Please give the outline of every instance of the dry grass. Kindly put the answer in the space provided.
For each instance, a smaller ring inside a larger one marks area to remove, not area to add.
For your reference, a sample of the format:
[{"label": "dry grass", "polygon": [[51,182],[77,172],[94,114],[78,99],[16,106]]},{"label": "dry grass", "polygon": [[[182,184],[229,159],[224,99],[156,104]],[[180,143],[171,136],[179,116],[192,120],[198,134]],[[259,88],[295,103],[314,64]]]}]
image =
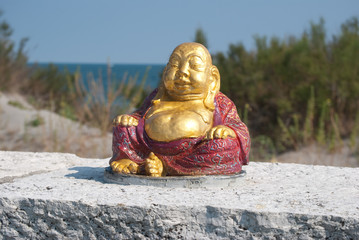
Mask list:
[{"label": "dry grass", "polygon": [[[1,102],[0,107],[0,150],[30,151],[50,151],[74,153],[83,157],[111,157],[112,136],[111,131],[112,120],[116,115],[131,112],[144,98],[144,86],[147,76],[147,72],[140,83],[138,83],[138,75],[132,77],[125,74],[120,82],[113,78],[110,65],[108,63],[106,83],[102,80],[101,72],[97,80],[90,74],[84,81],[79,73],[72,74],[59,75],[56,69],[50,69],[41,74],[42,78],[30,87],[35,88],[58,86],[54,82],[62,81],[68,84],[66,98],[56,99],[54,94],[50,94],[46,106],[41,104],[34,107],[17,94],[4,94],[0,95]],[[42,101],[41,95],[34,95],[37,102]],[[42,110],[37,106],[47,107],[50,111]],[[42,81],[49,84],[42,86],[37,86]],[[55,110],[67,118],[59,116],[53,112]],[[54,76],[56,77],[47,80],[46,77]],[[57,104],[61,106],[59,110]]]},{"label": "dry grass", "polygon": [[112,124],[112,119],[117,115],[125,113],[132,112],[136,106],[140,104],[143,100],[144,86],[149,68],[140,83],[138,85],[138,75],[132,77],[125,73],[121,81],[113,80],[110,63],[108,63],[106,84],[105,85],[100,71],[99,78],[95,80],[91,72],[87,77],[86,82],[88,87],[86,87],[82,78],[82,77],[78,71],[75,75],[74,83],[69,82],[70,94],[71,99],[70,104],[72,105],[76,119],[82,123],[89,124],[100,129],[103,134],[105,134],[111,130]]}]

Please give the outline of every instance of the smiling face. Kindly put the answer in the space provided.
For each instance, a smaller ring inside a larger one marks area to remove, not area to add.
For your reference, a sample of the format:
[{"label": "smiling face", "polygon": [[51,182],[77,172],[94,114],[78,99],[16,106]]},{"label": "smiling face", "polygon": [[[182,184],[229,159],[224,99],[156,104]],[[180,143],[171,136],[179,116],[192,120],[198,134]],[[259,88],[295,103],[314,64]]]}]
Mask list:
[{"label": "smiling face", "polygon": [[164,74],[163,83],[167,93],[173,100],[191,100],[204,99],[208,92],[210,85],[213,80],[211,77],[211,70],[212,64],[211,57],[206,48],[197,43],[185,43],[178,46],[173,52],[166,67]]}]

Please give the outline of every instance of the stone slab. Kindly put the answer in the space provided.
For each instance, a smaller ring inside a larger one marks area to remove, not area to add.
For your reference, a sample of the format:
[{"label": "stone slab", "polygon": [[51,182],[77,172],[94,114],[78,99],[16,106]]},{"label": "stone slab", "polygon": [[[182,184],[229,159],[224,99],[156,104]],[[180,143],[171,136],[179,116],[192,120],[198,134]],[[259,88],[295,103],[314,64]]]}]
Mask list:
[{"label": "stone slab", "polygon": [[[244,167],[246,174],[237,186],[220,188],[166,188],[147,186],[110,184],[105,182],[103,173],[108,164],[108,159],[82,159],[73,155],[65,154],[4,152],[0,152],[1,171],[3,180],[0,186],[0,239],[123,239],[232,239],[244,238],[263,239],[292,238],[299,239],[325,238],[332,239],[359,239],[359,168],[342,168],[293,164],[253,163]],[[60,164],[50,170],[51,163]],[[25,169],[31,162],[31,172]],[[17,167],[19,172],[12,170]]]},{"label": "stone slab", "polygon": [[[73,154],[63,153],[54,153],[22,152],[0,151],[0,183],[2,183],[16,178],[20,178],[25,176],[29,176],[40,173],[44,173],[54,171],[60,169],[64,169],[68,168],[72,166],[90,166],[101,161],[94,161],[94,159],[80,158]],[[103,166],[106,166],[110,158],[102,160]]]}]

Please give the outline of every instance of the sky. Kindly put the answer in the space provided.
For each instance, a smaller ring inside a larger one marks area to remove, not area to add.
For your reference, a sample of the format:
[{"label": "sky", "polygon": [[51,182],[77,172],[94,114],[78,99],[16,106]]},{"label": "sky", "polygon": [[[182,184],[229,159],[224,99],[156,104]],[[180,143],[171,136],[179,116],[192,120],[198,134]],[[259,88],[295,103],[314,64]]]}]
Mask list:
[{"label": "sky", "polygon": [[143,64],[165,64],[174,48],[181,43],[193,41],[196,29],[200,28],[206,33],[210,53],[227,52],[229,44],[243,43],[247,49],[254,49],[254,36],[278,37],[284,39],[293,35],[298,37],[310,26],[310,22],[319,23],[320,16],[324,18],[329,40],[332,35],[340,33],[340,25],[353,16],[359,17],[359,0],[353,0],[242,0],[183,0],[179,1],[163,0],[134,0],[130,1],[112,0],[99,1],[91,0],[0,0],[0,8],[3,12],[0,21],[6,20],[14,30],[12,38],[17,43],[24,37],[29,38],[26,49],[30,62],[48,63],[105,63],[109,60],[113,64],[120,63]]}]

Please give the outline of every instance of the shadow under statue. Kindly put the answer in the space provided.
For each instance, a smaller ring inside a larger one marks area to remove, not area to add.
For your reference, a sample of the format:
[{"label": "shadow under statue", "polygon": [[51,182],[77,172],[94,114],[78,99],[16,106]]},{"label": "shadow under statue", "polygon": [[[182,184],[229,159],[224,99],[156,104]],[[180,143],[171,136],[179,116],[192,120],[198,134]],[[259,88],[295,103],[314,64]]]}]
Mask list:
[{"label": "shadow under statue", "polygon": [[113,155],[110,161],[110,166],[105,172],[105,177],[112,182],[116,182],[116,178],[122,178],[119,182],[125,179],[128,184],[133,184],[128,180],[132,175],[135,179],[153,181],[159,183],[166,179],[186,179],[191,182],[191,178],[197,180],[206,176],[213,179],[228,179],[240,176],[242,170],[242,166],[248,164],[248,158],[250,147],[250,139],[248,129],[239,117],[234,103],[220,91],[220,75],[216,66],[212,65],[212,60],[208,51],[203,45],[196,43],[183,43],[174,49],[164,70],[160,85],[145,100],[140,108],[132,114],[118,116],[114,119],[113,136]]}]

